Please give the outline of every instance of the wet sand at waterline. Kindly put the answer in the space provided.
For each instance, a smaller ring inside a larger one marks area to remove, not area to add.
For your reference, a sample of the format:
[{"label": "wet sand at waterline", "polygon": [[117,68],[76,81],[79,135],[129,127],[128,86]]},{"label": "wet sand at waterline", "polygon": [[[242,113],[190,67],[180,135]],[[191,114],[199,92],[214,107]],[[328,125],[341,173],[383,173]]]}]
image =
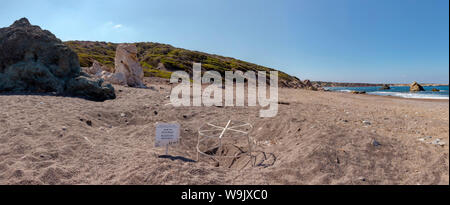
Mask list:
[{"label": "wet sand at waterline", "polygon": [[[389,97],[329,92],[318,92],[294,89],[279,89],[280,102],[278,115],[273,118],[259,118],[259,107],[174,107],[168,103],[171,86],[164,82],[146,78],[147,84],[155,89],[140,89],[116,86],[117,99],[103,102],[93,102],[78,98],[17,94],[0,95],[0,184],[274,184],[449,184],[449,100],[417,100]],[[225,122],[231,119],[250,123],[254,126],[250,136],[254,143],[253,158],[243,154],[234,160],[224,159],[217,162],[205,157],[196,162],[197,129],[205,122]],[[154,148],[155,122],[178,122],[181,126],[181,143],[169,149],[169,157],[159,157],[165,153],[165,148]],[[438,139],[446,144],[438,145],[431,143]]]}]

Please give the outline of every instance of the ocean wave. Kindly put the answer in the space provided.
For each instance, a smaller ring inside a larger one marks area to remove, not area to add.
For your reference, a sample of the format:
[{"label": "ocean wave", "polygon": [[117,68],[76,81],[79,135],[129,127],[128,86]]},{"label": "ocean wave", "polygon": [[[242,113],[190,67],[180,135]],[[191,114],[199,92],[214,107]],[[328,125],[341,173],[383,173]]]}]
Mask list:
[{"label": "ocean wave", "polygon": [[447,96],[437,95],[433,94],[429,94],[413,93],[395,92],[386,92],[378,91],[376,92],[368,92],[368,94],[378,95],[389,96],[393,96],[405,98],[409,98],[424,99],[447,99],[448,101],[449,97]]},{"label": "ocean wave", "polygon": [[344,92],[352,92],[352,90],[344,89],[342,90],[335,90],[333,91]]}]

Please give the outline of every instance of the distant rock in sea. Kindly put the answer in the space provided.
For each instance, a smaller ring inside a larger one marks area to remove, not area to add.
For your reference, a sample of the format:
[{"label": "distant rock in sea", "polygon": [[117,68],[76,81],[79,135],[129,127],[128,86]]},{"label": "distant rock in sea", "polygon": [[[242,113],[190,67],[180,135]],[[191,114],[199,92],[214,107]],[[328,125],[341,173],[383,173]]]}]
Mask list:
[{"label": "distant rock in sea", "polygon": [[390,90],[391,89],[389,85],[386,84],[384,85],[379,89],[382,90]]},{"label": "distant rock in sea", "polygon": [[413,82],[410,86],[410,91],[413,92],[421,91],[425,91],[425,90],[421,85],[416,82]]},{"label": "distant rock in sea", "polygon": [[434,88],[433,87],[432,92],[440,92],[440,90],[436,88]]},{"label": "distant rock in sea", "polygon": [[99,79],[93,79],[83,72],[81,72],[77,54],[70,49],[65,44],[49,31],[43,30],[38,26],[32,26],[26,18],[23,18],[14,22],[10,27],[0,28],[0,92],[4,91],[17,92],[55,92],[61,95],[67,95],[83,97],[91,100],[102,101],[115,98],[114,89],[111,84],[103,84],[103,80]]}]

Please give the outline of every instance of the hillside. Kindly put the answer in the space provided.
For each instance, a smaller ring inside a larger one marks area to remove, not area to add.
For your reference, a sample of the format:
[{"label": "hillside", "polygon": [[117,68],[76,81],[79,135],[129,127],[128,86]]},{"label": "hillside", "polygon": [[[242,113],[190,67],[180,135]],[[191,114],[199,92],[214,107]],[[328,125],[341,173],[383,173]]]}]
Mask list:
[{"label": "hillside", "polygon": [[[237,59],[178,48],[165,44],[147,42],[145,43],[134,43],[138,49],[138,58],[144,70],[145,76],[150,77],[155,77],[170,78],[171,72],[181,70],[191,73],[192,69],[192,62],[201,62],[203,70],[213,70],[217,71],[223,75],[225,71],[232,71],[236,70],[247,71],[273,71],[274,69],[239,60]],[[114,64],[115,50],[118,44],[103,42],[77,41],[69,41],[64,43],[77,53],[79,58],[81,67],[90,67],[95,59],[100,63],[108,67],[112,72],[114,69]],[[279,85],[282,87],[290,87],[299,88],[304,87],[303,83],[297,78],[289,75],[283,72],[279,71]]]}]

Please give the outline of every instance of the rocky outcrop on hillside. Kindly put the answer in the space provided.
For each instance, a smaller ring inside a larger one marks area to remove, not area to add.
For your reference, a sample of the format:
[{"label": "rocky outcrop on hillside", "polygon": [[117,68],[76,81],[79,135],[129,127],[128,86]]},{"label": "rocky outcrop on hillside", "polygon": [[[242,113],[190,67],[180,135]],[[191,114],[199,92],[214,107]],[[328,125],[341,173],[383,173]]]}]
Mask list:
[{"label": "rocky outcrop on hillside", "polygon": [[77,54],[70,49],[65,44],[49,31],[43,30],[38,26],[32,26],[26,18],[15,21],[10,27],[0,28],[0,92],[53,92],[60,95],[67,95],[83,97],[91,100],[102,101],[115,98],[114,88],[109,84],[103,84],[103,80],[99,79],[93,79],[83,72],[81,72]]}]

